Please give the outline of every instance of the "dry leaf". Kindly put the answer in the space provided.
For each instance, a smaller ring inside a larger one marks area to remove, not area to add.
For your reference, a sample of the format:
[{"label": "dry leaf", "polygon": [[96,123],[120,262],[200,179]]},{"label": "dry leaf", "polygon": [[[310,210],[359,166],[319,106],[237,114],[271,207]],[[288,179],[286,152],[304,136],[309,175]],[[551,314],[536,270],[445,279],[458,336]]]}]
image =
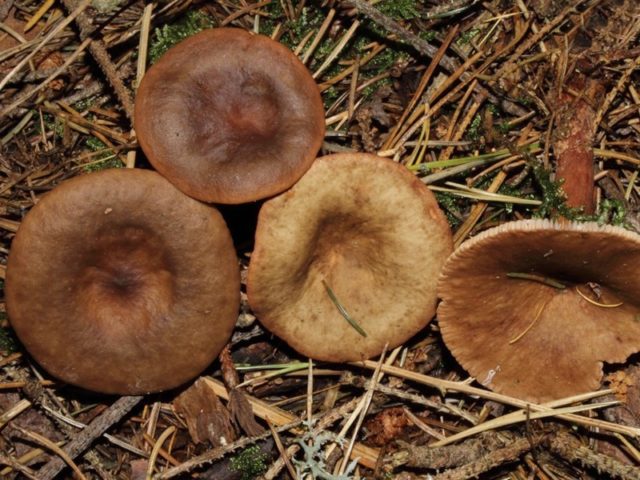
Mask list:
[{"label": "dry leaf", "polygon": [[185,420],[191,437],[195,443],[202,443],[209,441],[214,447],[230,443],[236,439],[232,423],[231,415],[211,388],[202,379],[198,379],[192,386],[175,399],[173,404],[176,412]]}]

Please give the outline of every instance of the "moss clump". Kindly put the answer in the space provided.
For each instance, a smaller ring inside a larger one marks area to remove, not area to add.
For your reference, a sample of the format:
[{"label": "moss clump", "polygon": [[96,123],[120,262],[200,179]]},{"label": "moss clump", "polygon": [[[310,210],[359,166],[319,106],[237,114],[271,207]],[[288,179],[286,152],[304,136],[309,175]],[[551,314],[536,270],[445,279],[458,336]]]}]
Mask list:
[{"label": "moss clump", "polygon": [[473,119],[467,131],[467,138],[472,141],[476,142],[480,140],[481,134],[482,118],[480,114],[476,114]]},{"label": "moss clump", "polygon": [[459,209],[460,199],[452,194],[444,192],[434,192],[436,198],[438,203],[444,212],[451,228],[454,229],[458,227],[461,223],[461,214]]},{"label": "moss clump", "polygon": [[82,167],[84,172],[91,172],[114,168],[119,168],[124,167],[122,163],[112,150],[107,149],[107,145],[95,137],[89,137],[85,142],[86,147],[93,152],[101,151],[101,153],[96,156],[86,165]]},{"label": "moss clump", "polygon": [[203,30],[214,26],[212,19],[205,14],[197,10],[192,10],[181,17],[175,22],[155,29],[153,35],[149,50],[149,59],[151,64],[155,63],[166,51],[179,42]]},{"label": "moss clump", "polygon": [[252,480],[261,475],[267,470],[267,464],[268,456],[260,450],[259,446],[255,445],[244,450],[230,460],[232,470],[241,474],[241,480]]},{"label": "moss clump", "polygon": [[[13,330],[6,328],[0,328],[0,353],[6,355],[14,353],[19,350],[19,342],[15,336]],[[6,320],[6,313],[2,312],[0,314],[0,320]]]},{"label": "moss clump", "polygon": [[566,197],[562,188],[562,182],[551,180],[551,173],[538,161],[531,162],[532,171],[537,183],[542,190],[542,203],[533,214],[534,217],[541,218],[546,218],[559,215],[571,220],[575,219],[580,213],[580,209],[571,208],[566,205]]},{"label": "moss clump", "polygon": [[608,224],[625,228],[629,228],[626,218],[627,212],[623,202],[619,200],[611,199],[605,199],[600,202],[599,207],[597,212],[591,215],[586,215],[578,214],[572,219],[581,222],[596,222],[600,225]]},{"label": "moss clump", "polygon": [[380,12],[395,19],[402,20],[408,20],[420,17],[420,13],[416,8],[417,1],[412,0],[384,0],[377,5]]},{"label": "moss clump", "polygon": [[471,29],[469,30],[461,33],[456,41],[456,45],[462,46],[468,44],[480,33],[480,29]]}]

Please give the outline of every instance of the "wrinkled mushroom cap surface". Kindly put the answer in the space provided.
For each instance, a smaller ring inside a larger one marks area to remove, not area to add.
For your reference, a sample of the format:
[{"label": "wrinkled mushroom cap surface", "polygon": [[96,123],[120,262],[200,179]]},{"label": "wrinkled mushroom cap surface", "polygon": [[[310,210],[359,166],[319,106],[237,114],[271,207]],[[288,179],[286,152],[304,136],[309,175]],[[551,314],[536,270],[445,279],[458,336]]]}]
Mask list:
[{"label": "wrinkled mushroom cap surface", "polygon": [[230,235],[218,211],[186,196],[154,171],[115,169],[74,178],[65,182],[43,197],[24,219],[13,242],[9,257],[6,282],[7,308],[11,324],[25,347],[46,370],[63,381],[91,390],[105,393],[134,394],[164,390],[180,385],[198,374],[213,361],[228,340],[234,326],[239,306],[239,268]]},{"label": "wrinkled mushroom cap surface", "polygon": [[[462,244],[446,262],[438,288],[442,301],[438,308],[438,319],[445,343],[462,366],[482,384],[498,392],[531,401],[542,402],[586,392],[599,388],[603,362],[622,362],[631,354],[640,350],[640,236],[618,227],[601,227],[594,223],[555,223],[545,220],[514,221],[487,231]],[[506,273],[524,273],[555,279],[567,288],[558,289],[536,281],[506,277]],[[609,305],[624,303],[615,309],[597,306],[584,299],[579,292],[594,301]]]},{"label": "wrinkled mushroom cap surface", "polygon": [[279,43],[261,35],[253,35],[241,29],[219,28],[204,31],[185,40],[168,51],[146,74],[137,93],[135,112],[135,127],[140,145],[155,168],[188,195],[209,202],[234,204],[252,201],[279,193],[292,185],[309,167],[315,158],[324,137],[324,110],[318,87],[306,68],[293,53]]},{"label": "wrinkled mushroom cap surface", "polygon": [[[266,202],[259,214],[255,248],[251,258],[248,276],[248,295],[250,305],[263,324],[300,353],[316,359],[335,362],[356,361],[380,354],[388,341],[390,348],[398,346],[428,324],[435,312],[437,278],[442,265],[453,248],[450,229],[431,192],[405,168],[389,160],[366,154],[339,154],[319,158],[295,186],[288,191]],[[323,279],[331,289],[339,302],[368,335],[364,338],[346,320],[328,294]]]}]

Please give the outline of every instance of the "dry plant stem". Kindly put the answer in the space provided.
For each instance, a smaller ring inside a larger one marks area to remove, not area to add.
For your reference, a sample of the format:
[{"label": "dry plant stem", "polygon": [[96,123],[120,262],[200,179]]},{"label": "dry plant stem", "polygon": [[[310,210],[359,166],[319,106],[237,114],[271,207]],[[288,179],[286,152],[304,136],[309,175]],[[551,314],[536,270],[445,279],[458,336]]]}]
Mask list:
[{"label": "dry plant stem", "polygon": [[270,422],[267,422],[271,433],[273,437],[277,449],[280,454],[280,458],[283,460],[291,478],[295,479],[297,475],[290,458],[282,442],[278,433]]},{"label": "dry plant stem", "polygon": [[[201,465],[215,461],[230,452],[271,436],[271,432],[267,431],[259,436],[250,438],[245,437],[229,445],[213,449],[189,460],[180,465],[155,476],[157,480],[172,478],[196,468]],[[285,411],[271,406],[260,400],[247,395],[247,399],[253,408],[254,414],[260,418],[265,419],[277,426],[276,432],[287,431],[298,427],[305,421]],[[355,398],[350,402],[323,414],[314,416],[318,420],[316,429],[313,431],[319,433],[323,429],[354,409],[360,398]],[[359,463],[369,468],[374,468],[378,458],[378,450],[356,443],[353,450],[352,458],[358,458]],[[209,377],[204,377],[207,383],[217,395],[225,400],[229,399],[228,392],[222,383]]]},{"label": "dry plant stem", "polygon": [[[211,463],[224,457],[226,454],[253,444],[258,441],[263,440],[272,435],[271,431],[268,431],[256,437],[248,437],[246,436],[239,440],[230,444],[215,448],[203,454],[193,457],[180,465],[169,469],[152,477],[155,480],[164,480],[178,476],[207,463]],[[302,420],[299,420],[277,427],[276,431],[280,432],[289,430],[302,424]]]},{"label": "dry plant stem", "polygon": [[442,447],[418,446],[402,441],[397,441],[401,449],[391,455],[388,463],[394,468],[402,466],[417,468],[437,469],[458,467],[476,461],[485,455],[489,451],[495,451],[506,447],[516,440],[512,436],[499,434],[495,432],[485,432],[472,439],[467,440],[457,445]]},{"label": "dry plant stem", "polygon": [[[369,4],[362,0],[344,0],[342,4],[354,7],[362,14],[386,30],[394,34],[401,40],[415,48],[419,53],[433,59],[438,49],[426,41],[404,28],[396,21],[386,16]],[[438,63],[449,72],[454,72],[460,68],[456,61],[443,54]],[[476,84],[476,91],[490,98],[492,102],[499,103],[502,101],[491,94],[483,87],[479,84]],[[503,102],[509,103],[514,111],[523,112],[520,107],[504,99]],[[463,72],[460,78],[465,79],[471,78],[469,72]]]},{"label": "dry plant stem", "polygon": [[[459,382],[448,381],[406,370],[399,367],[383,365],[382,371],[390,375],[409,380],[438,389],[444,395],[448,390],[478,396],[485,399],[533,411],[548,411],[551,407],[540,405],[472,386]],[[640,437],[640,429],[617,424],[601,420],[589,418],[574,414],[561,414],[556,417],[580,425],[600,428],[604,431],[615,432],[632,437]],[[368,360],[363,362],[353,362],[354,366],[375,370],[377,363],[372,361]]]},{"label": "dry plant stem", "polygon": [[34,441],[41,446],[45,447],[53,453],[73,470],[74,474],[81,480],[87,480],[79,468],[68,454],[57,445],[50,440],[43,436],[34,432],[31,432],[17,425],[13,425],[13,428],[18,430],[30,439]]},{"label": "dry plant stem", "polygon": [[580,1],[570,3],[567,7],[562,10],[557,16],[547,23],[537,32],[520,45],[511,56],[509,61],[505,62],[499,70],[493,74],[493,79],[498,79],[502,78],[509,72],[518,68],[518,62],[522,60],[524,54],[550,32],[554,30],[559,25],[586,0],[578,0]]},{"label": "dry plant stem", "polygon": [[162,433],[153,446],[149,459],[147,471],[146,476],[146,480],[151,480],[156,460],[160,452],[161,448],[164,443],[176,430],[175,426],[171,425]]},{"label": "dry plant stem", "polygon": [[549,449],[554,453],[572,463],[576,463],[586,467],[594,469],[599,473],[605,473],[610,477],[628,480],[640,480],[640,468],[633,466],[624,464],[614,458],[604,455],[595,452],[580,443],[576,438],[569,434],[562,432],[552,438],[549,442]]},{"label": "dry plant stem", "polygon": [[[474,415],[454,405],[432,401],[420,395],[409,393],[403,390],[389,387],[385,385],[378,384],[374,387],[376,391],[383,394],[396,397],[406,401],[433,409],[440,413],[445,413],[457,416],[466,420],[473,425],[477,424],[478,418]],[[367,389],[370,388],[371,381],[362,377],[356,377],[349,372],[341,377],[341,383]]]},{"label": "dry plant stem", "polygon": [[420,100],[428,84],[432,77],[437,65],[438,64],[458,32],[459,26],[453,26],[448,32],[440,47],[433,56],[433,60],[427,68],[421,79],[418,87],[414,93],[408,105],[403,112],[400,118],[389,134],[382,148],[383,151],[391,147],[409,115],[413,111]]},{"label": "dry plant stem", "polygon": [[27,399],[21,400],[8,410],[1,415],[0,416],[0,430],[11,420],[29,408],[32,404]]},{"label": "dry plant stem", "polygon": [[[407,30],[394,20],[386,16],[374,7],[362,0],[346,0],[341,3],[347,6],[355,7],[359,12],[386,30],[394,34],[401,40],[407,43],[413,47],[420,53],[428,57],[433,57],[437,53],[437,48],[433,46],[423,39]],[[448,70],[453,71],[457,69],[458,65],[449,57],[443,54],[440,64]]]},{"label": "dry plant stem", "polygon": [[[278,477],[279,474],[285,466],[284,461],[284,456],[279,457],[269,468],[259,480],[273,480]],[[298,444],[292,444],[287,448],[285,452],[287,457],[290,458],[294,457],[301,448]]]},{"label": "dry plant stem", "polygon": [[64,20],[55,28],[23,59],[0,81],[0,91],[5,87],[12,77],[26,65],[36,54],[39,51],[53,38],[59,33],[80,14],[89,6],[91,0],[84,0],[79,3],[76,9],[72,9],[68,17]]},{"label": "dry plant stem", "polygon": [[463,466],[432,477],[435,480],[465,480],[478,477],[479,475],[503,464],[517,460],[523,454],[531,450],[533,446],[529,440],[525,438],[519,438],[519,439],[502,448],[490,452],[476,460],[468,464]]},{"label": "dry plant stem", "polygon": [[[71,459],[76,457],[89,447],[95,439],[99,437],[111,426],[119,421],[137,405],[143,397],[141,396],[122,396],[98,417],[91,422],[87,427],[77,434],[75,438],[66,445],[63,449]],[[59,474],[66,465],[60,458],[54,458],[45,465],[38,471],[38,475],[41,480],[51,480]]]},{"label": "dry plant stem", "polygon": [[602,120],[617,95],[621,93],[629,81],[631,76],[640,66],[640,55],[632,61],[628,63],[631,63],[621,76],[615,86],[607,94],[604,101],[600,106],[596,115],[595,124],[598,125]]},{"label": "dry plant stem", "polygon": [[[111,60],[106,48],[105,43],[101,40],[93,39],[89,45],[89,50],[102,71],[105,75],[115,92],[129,120],[133,120],[134,107],[130,91],[125,85],[118,73],[114,64]],[[93,28],[91,22],[85,13],[83,12],[75,18],[80,32],[80,37],[83,41],[93,33]],[[70,12],[74,11],[77,5],[75,0],[63,0],[66,9]]]},{"label": "dry plant stem", "polygon": [[31,480],[39,480],[39,477],[36,476],[34,471],[27,467],[23,465],[18,461],[10,457],[0,453],[0,463],[8,466],[23,474],[27,478]]},{"label": "dry plant stem", "polygon": [[388,347],[388,343],[384,348],[379,361],[378,366],[374,372],[373,376],[368,389],[363,399],[363,405],[362,410],[357,420],[356,426],[354,427],[350,441],[347,448],[344,453],[344,457],[339,472],[340,476],[344,473],[348,465],[356,440],[358,433],[359,433],[368,411],[375,391],[375,387],[381,379],[380,370],[383,364],[383,361]]},{"label": "dry plant stem", "polygon": [[[404,442],[399,442],[402,448],[390,457],[390,466],[394,468],[405,466],[414,468],[437,469],[458,467],[459,472],[466,472],[473,471],[477,473],[481,473],[488,470],[486,462],[492,455],[496,454],[493,462],[489,462],[491,468],[505,462],[515,460],[523,453],[531,448],[531,444],[528,439],[518,436],[500,434],[493,432],[489,432],[457,445],[447,447],[431,448],[427,446],[417,446]],[[469,477],[452,477],[456,478],[471,478]],[[493,463],[499,459],[499,463]]]}]

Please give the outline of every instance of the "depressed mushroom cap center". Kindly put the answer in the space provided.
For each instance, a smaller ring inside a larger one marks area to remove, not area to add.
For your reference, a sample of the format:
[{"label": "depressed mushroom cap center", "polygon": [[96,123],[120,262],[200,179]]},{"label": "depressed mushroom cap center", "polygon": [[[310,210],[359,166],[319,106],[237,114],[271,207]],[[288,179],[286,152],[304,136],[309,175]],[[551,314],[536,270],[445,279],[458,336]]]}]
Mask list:
[{"label": "depressed mushroom cap center", "polygon": [[277,132],[279,124],[279,107],[275,97],[275,90],[269,79],[259,75],[250,75],[240,87],[243,95],[231,102],[227,118],[235,132],[243,132],[238,140],[259,141],[270,138]]},{"label": "depressed mushroom cap center", "polygon": [[324,136],[324,111],[318,87],[304,65],[285,47],[267,37],[252,35],[241,29],[221,28],[208,30],[191,37],[168,51],[145,75],[136,98],[135,128],[143,150],[156,169],[184,192],[203,201],[223,203],[242,203],[270,196],[289,188],[308,168],[315,158]]},{"label": "depressed mushroom cap center", "polygon": [[[137,227],[124,226],[99,235],[93,247],[86,255],[86,260],[80,263],[84,266],[78,276],[76,297],[80,300],[77,314],[85,318],[93,317],[97,327],[111,335],[121,334],[128,335],[127,330],[132,323],[143,329],[149,329],[152,319],[170,315],[174,299],[174,272],[166,255],[167,250],[158,236],[147,230]],[[120,326],[126,329],[115,328]]]},{"label": "depressed mushroom cap center", "polygon": [[[452,248],[451,234],[445,219],[430,191],[403,167],[389,160],[366,154],[339,154],[318,158],[308,172],[289,190],[265,203],[261,209],[256,236],[256,246],[252,254],[247,283],[249,303],[259,319],[273,333],[283,338],[291,346],[308,357],[329,361],[356,361],[379,354],[387,343],[391,349],[412,336],[431,320],[436,305],[435,283],[441,267]],[[345,318],[344,311],[357,322],[364,335]]]}]

